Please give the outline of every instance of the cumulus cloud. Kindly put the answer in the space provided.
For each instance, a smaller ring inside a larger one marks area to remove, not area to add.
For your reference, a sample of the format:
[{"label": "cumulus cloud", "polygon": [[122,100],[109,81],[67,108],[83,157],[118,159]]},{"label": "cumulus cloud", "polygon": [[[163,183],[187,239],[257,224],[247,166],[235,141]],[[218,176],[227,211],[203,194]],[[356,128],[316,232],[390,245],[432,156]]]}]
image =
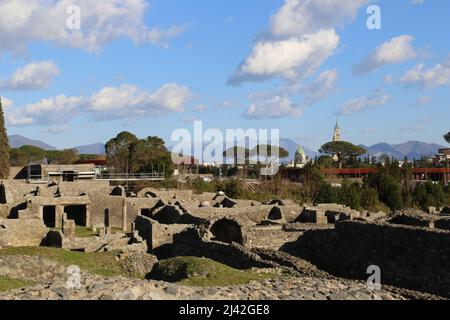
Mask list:
[{"label": "cumulus cloud", "polygon": [[[175,26],[165,30],[150,27],[145,24],[144,15],[149,6],[145,0],[104,0],[100,1],[82,0],[63,0],[53,1],[31,0],[0,0],[0,11],[2,15],[0,22],[0,52],[24,52],[30,42],[50,42],[62,46],[84,49],[89,52],[99,52],[104,45],[112,41],[125,37],[136,43],[143,43],[147,42],[159,45],[166,46],[169,38],[176,37],[183,31],[183,27]],[[67,9],[73,5],[79,6],[81,14],[81,28],[77,30],[72,30],[67,27],[67,22],[70,17]]]},{"label": "cumulus cloud", "polygon": [[338,27],[348,20],[353,20],[356,16],[359,9],[364,5],[368,4],[370,0],[286,0],[285,3],[278,12],[271,17],[270,26],[270,30],[273,35],[280,37],[300,36],[323,29],[329,29]]},{"label": "cumulus cloud", "polygon": [[6,110],[6,121],[8,125],[15,126],[42,125],[50,125],[69,121],[78,111],[80,107],[84,102],[83,97],[69,97],[65,95],[60,95],[44,99],[43,99],[36,103],[29,104],[23,107],[17,108],[10,108]]},{"label": "cumulus cloud", "polygon": [[300,92],[306,95],[306,104],[311,105],[327,98],[334,94],[336,91],[336,85],[338,78],[338,74],[336,70],[328,70],[319,74],[316,80],[312,84],[308,86]]},{"label": "cumulus cloud", "polygon": [[[292,115],[297,116],[301,115],[306,108],[329,97],[337,92],[336,84],[338,79],[338,74],[336,70],[328,70],[321,73],[308,85],[304,85],[300,82],[291,83],[273,91],[252,93],[248,97],[249,100],[256,101],[243,114],[244,117],[249,119],[254,118],[262,119],[265,118],[269,119],[271,118],[284,117]],[[301,103],[291,103],[292,98],[282,98],[288,96],[295,97]],[[272,106],[277,106],[277,111],[266,112]]]},{"label": "cumulus cloud", "polygon": [[93,117],[94,120],[124,119],[134,119],[144,117],[155,117],[174,112],[183,112],[185,103],[194,96],[186,87],[173,83],[164,85],[154,92],[147,91],[136,86],[127,84],[117,87],[106,87],[88,97],[68,97],[64,95],[43,99],[39,102],[16,108],[11,106],[5,109],[5,116],[7,124],[11,126],[50,125],[56,125],[69,122],[75,116],[81,113],[85,113]]},{"label": "cumulus cloud", "polygon": [[414,37],[410,35],[404,35],[395,37],[388,41],[377,47],[374,52],[367,57],[364,61],[354,67],[354,74],[359,75],[368,73],[389,64],[395,64],[404,62],[415,58],[417,55],[411,44],[414,39]]},{"label": "cumulus cloud", "polygon": [[378,93],[376,95],[369,97],[361,97],[354,99],[350,100],[343,104],[338,112],[339,115],[349,115],[357,112],[361,112],[365,110],[379,106],[385,105],[391,98],[388,94]]},{"label": "cumulus cloud", "polygon": [[247,109],[243,114],[244,118],[253,120],[264,119],[274,119],[292,116],[297,116],[301,115],[302,111],[297,104],[293,103],[290,99],[285,97],[275,96],[275,97],[267,99],[260,100],[250,105]]},{"label": "cumulus cloud", "polygon": [[425,68],[424,64],[420,64],[405,73],[400,80],[402,82],[406,84],[419,87],[423,89],[437,87],[446,85],[450,85],[450,63],[440,63],[429,69]]},{"label": "cumulus cloud", "polygon": [[285,40],[269,41],[261,41],[257,43],[250,54],[231,77],[227,83],[235,85],[247,81],[263,80],[274,77],[283,77],[289,79],[294,79],[300,76],[306,77],[318,69],[327,58],[332,55],[339,43],[339,37],[334,30],[324,30],[301,38],[293,37]]},{"label": "cumulus cloud", "polygon": [[60,74],[58,67],[51,61],[42,61],[38,62],[30,63],[18,69],[9,79],[5,80],[0,80],[0,90],[7,91],[23,91],[38,90],[45,89],[49,87],[54,77]]},{"label": "cumulus cloud", "polygon": [[249,81],[257,81],[280,77],[292,80],[300,77],[305,78],[313,74],[335,51],[339,44],[340,38],[334,29],[355,18],[359,9],[370,0],[285,0],[284,5],[270,18],[270,26],[263,39],[256,42],[250,54],[238,67],[229,79],[227,84],[236,85]]}]

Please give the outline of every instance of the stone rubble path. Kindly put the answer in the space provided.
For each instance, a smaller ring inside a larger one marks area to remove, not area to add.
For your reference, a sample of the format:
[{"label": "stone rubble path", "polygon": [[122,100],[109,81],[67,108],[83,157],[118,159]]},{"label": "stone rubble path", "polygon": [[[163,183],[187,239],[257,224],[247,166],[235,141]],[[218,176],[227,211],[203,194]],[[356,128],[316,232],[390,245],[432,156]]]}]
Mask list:
[{"label": "stone rubble path", "polygon": [[50,284],[10,291],[5,293],[0,293],[0,300],[143,300],[402,300],[407,299],[401,295],[389,292],[385,290],[371,291],[361,282],[341,279],[321,279],[306,277],[281,277],[277,279],[271,279],[260,282],[253,281],[246,285],[225,287],[203,288],[189,287],[163,282],[149,280],[139,280],[119,277],[107,278],[83,273],[80,290],[67,289],[65,281],[57,280]]}]

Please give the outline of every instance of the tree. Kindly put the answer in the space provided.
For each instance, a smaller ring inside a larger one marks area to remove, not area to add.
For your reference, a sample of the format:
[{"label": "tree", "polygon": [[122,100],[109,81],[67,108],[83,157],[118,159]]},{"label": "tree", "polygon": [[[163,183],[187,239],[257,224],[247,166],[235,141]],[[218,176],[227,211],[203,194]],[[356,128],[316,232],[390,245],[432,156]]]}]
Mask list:
[{"label": "tree", "polygon": [[239,164],[246,164],[248,161],[250,157],[250,150],[244,147],[236,146],[235,146],[228,149],[223,152],[223,156],[228,159],[233,159],[233,163],[236,168]]},{"label": "tree", "polygon": [[164,168],[167,177],[172,176],[174,169],[174,165],[172,161],[171,154],[166,147],[163,139],[155,136],[151,136],[146,139],[142,139],[137,142],[134,147],[134,150],[131,161],[131,168],[132,172],[152,172]]},{"label": "tree", "polygon": [[46,159],[47,153],[45,150],[35,146],[25,145],[19,148],[10,150],[10,154],[11,164],[14,166],[25,166],[32,163],[42,163]]},{"label": "tree", "polygon": [[114,168],[115,172],[122,173],[127,173],[131,172],[131,164],[133,155],[138,139],[136,136],[129,132],[121,132],[114,138],[108,141],[105,146],[107,158],[108,165],[113,168]]},{"label": "tree", "polygon": [[10,150],[8,138],[7,133],[5,126],[3,109],[2,104],[1,97],[0,100],[0,179],[7,179],[9,176],[11,163],[10,165]]},{"label": "tree", "polygon": [[304,192],[304,197],[314,203],[317,199],[321,190],[326,183],[325,178],[319,166],[315,165],[317,164],[308,163],[303,169],[302,183]]},{"label": "tree", "polygon": [[325,144],[321,147],[320,152],[323,153],[337,156],[339,168],[341,168],[345,160],[351,159],[363,155],[368,151],[361,147],[348,142],[342,141],[336,141],[334,142],[330,142]]},{"label": "tree", "polygon": [[378,185],[380,197],[380,200],[390,207],[393,210],[397,210],[402,209],[404,205],[402,193],[402,189],[400,184],[394,177],[384,174],[379,177]]},{"label": "tree", "polygon": [[165,146],[165,142],[162,138],[152,136],[145,139],[139,139],[134,135],[128,132],[122,132],[116,137],[107,142],[106,147],[106,152],[108,164],[118,173],[147,173],[157,171],[161,171],[164,167],[166,177],[172,176],[174,169],[171,154]]},{"label": "tree", "polygon": [[366,209],[370,210],[375,208],[379,201],[378,193],[376,189],[369,187],[365,187],[362,189],[361,198],[361,206],[365,209]]},{"label": "tree", "polygon": [[267,169],[272,166],[274,162],[279,164],[279,160],[285,158],[289,157],[289,152],[282,147],[273,145],[256,145],[250,152],[250,157],[264,158],[264,163]]},{"label": "tree", "polygon": [[66,165],[74,164],[79,158],[78,151],[75,149],[67,149],[63,150],[53,150],[47,151],[47,160],[49,164]]}]

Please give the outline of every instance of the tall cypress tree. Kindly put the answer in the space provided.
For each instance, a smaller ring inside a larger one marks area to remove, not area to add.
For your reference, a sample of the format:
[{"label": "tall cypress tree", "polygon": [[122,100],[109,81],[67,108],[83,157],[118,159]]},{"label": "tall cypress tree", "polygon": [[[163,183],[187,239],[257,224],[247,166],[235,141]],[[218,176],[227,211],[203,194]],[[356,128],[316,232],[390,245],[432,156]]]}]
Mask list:
[{"label": "tall cypress tree", "polygon": [[6,179],[9,177],[10,169],[10,151],[7,133],[5,126],[4,120],[4,116],[1,98],[0,96],[0,179]]}]

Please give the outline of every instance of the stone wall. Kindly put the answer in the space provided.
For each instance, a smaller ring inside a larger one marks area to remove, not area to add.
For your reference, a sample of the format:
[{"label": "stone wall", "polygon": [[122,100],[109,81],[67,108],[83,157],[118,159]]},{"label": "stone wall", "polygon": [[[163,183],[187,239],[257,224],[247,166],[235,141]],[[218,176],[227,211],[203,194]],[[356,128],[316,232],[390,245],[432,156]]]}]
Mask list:
[{"label": "stone wall", "polygon": [[228,244],[204,239],[201,230],[193,227],[194,228],[189,228],[178,234],[174,235],[173,250],[173,254],[176,256],[189,256],[206,257],[238,269],[263,268],[278,266],[274,263],[271,263],[263,260],[256,254],[253,253],[248,249],[236,243]]},{"label": "stone wall", "polygon": [[[246,217],[254,223],[259,223],[269,217],[269,214],[274,207],[270,205],[265,205],[244,207],[228,208],[220,208],[206,207],[200,208],[198,204],[194,205],[191,203],[182,203],[183,206],[188,212],[197,217],[208,219],[211,219],[217,216],[235,216]],[[283,219],[289,222],[293,222],[300,214],[303,208],[299,206],[279,206],[280,210],[282,211]]]},{"label": "stone wall", "polygon": [[42,221],[37,219],[25,219],[21,220],[13,219],[2,219],[0,222],[0,247],[12,247],[35,246],[39,246],[47,233],[47,229]]},{"label": "stone wall", "polygon": [[294,241],[304,232],[298,231],[285,231],[282,225],[278,225],[272,226],[260,226],[248,229],[246,232],[247,241],[246,246],[250,248],[259,248],[266,249],[279,250],[285,243]]},{"label": "stone wall", "polygon": [[96,194],[100,194],[109,195],[111,188],[108,181],[78,181],[76,182],[59,182],[59,188],[62,193],[66,196],[78,196],[82,194],[91,195]]},{"label": "stone wall", "polygon": [[391,225],[387,224],[373,224],[362,222],[349,222],[339,222],[334,230],[320,230],[307,232],[295,242],[284,246],[283,250],[312,262],[321,269],[342,277],[348,277],[367,280],[368,276],[366,272],[369,266],[376,265],[381,268],[382,276],[382,283],[450,297],[450,232],[416,227]]},{"label": "stone wall", "polygon": [[167,245],[173,244],[174,238],[175,235],[183,231],[191,225],[185,225],[179,224],[169,225],[161,224],[156,221],[146,217],[142,216],[137,216],[135,222],[135,228],[138,233],[147,243],[148,248],[151,250],[155,250],[162,246]]},{"label": "stone wall", "polygon": [[[91,226],[105,226],[106,220],[109,220],[109,227],[115,228],[122,229],[123,204],[124,198],[120,197],[116,197],[107,195],[100,195],[98,194],[94,196],[90,196],[91,204]],[[131,222],[130,225],[131,228]]]}]

